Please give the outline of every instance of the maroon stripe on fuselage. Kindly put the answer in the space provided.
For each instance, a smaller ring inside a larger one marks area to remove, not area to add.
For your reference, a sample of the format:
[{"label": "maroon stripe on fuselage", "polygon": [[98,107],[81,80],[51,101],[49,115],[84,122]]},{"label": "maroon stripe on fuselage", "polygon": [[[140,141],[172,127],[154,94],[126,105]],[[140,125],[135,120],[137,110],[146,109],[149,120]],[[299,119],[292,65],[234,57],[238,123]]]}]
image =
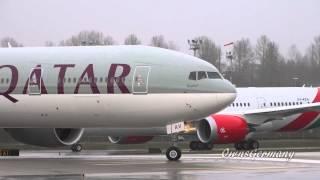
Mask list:
[{"label": "maroon stripe on fuselage", "polygon": [[[280,131],[296,131],[305,127],[306,126],[316,118],[319,114],[318,112],[306,112],[301,115],[295,120],[290,123],[279,130]],[[320,90],[318,87],[316,97],[314,98],[313,103],[318,102],[320,102]]]}]

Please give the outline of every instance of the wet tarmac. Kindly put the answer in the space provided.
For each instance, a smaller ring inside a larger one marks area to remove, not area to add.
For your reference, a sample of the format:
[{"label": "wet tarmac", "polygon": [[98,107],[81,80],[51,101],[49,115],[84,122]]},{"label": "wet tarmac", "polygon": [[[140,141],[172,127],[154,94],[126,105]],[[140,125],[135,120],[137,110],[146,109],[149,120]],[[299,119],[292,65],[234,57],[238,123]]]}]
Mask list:
[{"label": "wet tarmac", "polygon": [[212,154],[208,153],[204,154],[194,154],[190,153],[184,154],[180,161],[176,162],[168,162],[163,154],[143,154],[128,152],[129,155],[121,155],[115,151],[88,151],[77,154],[66,151],[27,151],[21,153],[19,157],[0,157],[0,179],[8,179],[12,180],[17,179],[69,179],[71,180],[80,179],[176,179],[183,180],[196,179],[202,180],[211,179],[271,179],[318,179],[320,176],[320,152],[299,152],[295,154],[294,158],[289,161],[285,159],[269,158],[254,158],[230,158],[226,159],[222,157],[221,153]]}]

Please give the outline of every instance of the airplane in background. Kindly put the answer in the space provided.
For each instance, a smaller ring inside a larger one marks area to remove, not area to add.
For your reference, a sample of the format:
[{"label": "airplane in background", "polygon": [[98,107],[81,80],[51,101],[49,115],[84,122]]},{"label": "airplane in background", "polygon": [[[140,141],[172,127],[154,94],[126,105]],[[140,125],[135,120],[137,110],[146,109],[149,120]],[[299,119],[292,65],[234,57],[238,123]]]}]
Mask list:
[{"label": "airplane in background", "polygon": [[[255,133],[289,132],[306,130],[319,127],[320,125],[320,88],[302,87],[287,87],[283,88],[237,88],[238,95],[235,101],[222,111],[212,115],[198,122],[197,136],[199,140],[190,142],[190,148],[194,150],[199,149],[210,149],[213,144],[223,144],[234,143],[237,150],[247,150],[258,149],[260,145],[258,141],[252,138]],[[202,129],[208,129],[207,133],[203,133]]]},{"label": "airplane in background", "polygon": [[[214,66],[198,58],[174,51],[159,48],[144,46],[84,46],[80,47],[50,47],[20,48],[0,48],[0,127],[18,141],[28,144],[49,147],[63,145],[74,145],[79,141],[83,134],[85,128],[146,128],[184,125],[184,121],[198,120],[209,115],[213,112],[218,112],[230,104],[236,98],[236,89],[229,81],[225,80]],[[168,159],[175,160],[180,158],[182,152],[174,145],[168,149]],[[171,132],[173,143],[179,128]]]},{"label": "airplane in background", "polygon": [[[320,88],[300,87],[270,88],[257,88],[237,88],[237,99],[225,109],[220,112],[211,115],[199,121],[190,122],[186,122],[185,133],[182,134],[186,140],[190,140],[190,149],[195,150],[199,150],[212,149],[214,144],[234,144],[237,150],[250,150],[259,148],[259,142],[252,138],[254,134],[259,133],[285,132],[300,131],[320,127]],[[97,134],[107,136],[111,143],[124,144],[135,144],[144,143],[150,141],[153,136],[162,135],[166,135],[166,129],[162,127],[154,127],[151,129],[97,129],[86,129],[87,135]]]}]

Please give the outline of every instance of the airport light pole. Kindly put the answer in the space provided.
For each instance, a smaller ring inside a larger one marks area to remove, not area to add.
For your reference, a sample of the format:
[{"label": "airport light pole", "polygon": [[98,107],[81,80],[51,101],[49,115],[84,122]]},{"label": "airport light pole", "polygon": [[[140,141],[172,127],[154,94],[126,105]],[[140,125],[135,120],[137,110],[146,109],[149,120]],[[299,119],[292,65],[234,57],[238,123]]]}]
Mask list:
[{"label": "airport light pole", "polygon": [[190,47],[190,48],[188,49],[193,50],[194,54],[194,56],[197,56],[197,51],[200,50],[200,45],[202,44],[202,40],[198,39],[200,40],[194,39],[190,40],[188,40],[188,43]]},{"label": "airport light pole", "polygon": [[[226,51],[226,58],[230,60],[230,81],[232,82],[233,67],[233,55],[232,50],[228,50],[230,51]],[[231,42],[223,45],[225,46],[223,47],[231,46],[235,45],[233,44],[235,43]]]}]

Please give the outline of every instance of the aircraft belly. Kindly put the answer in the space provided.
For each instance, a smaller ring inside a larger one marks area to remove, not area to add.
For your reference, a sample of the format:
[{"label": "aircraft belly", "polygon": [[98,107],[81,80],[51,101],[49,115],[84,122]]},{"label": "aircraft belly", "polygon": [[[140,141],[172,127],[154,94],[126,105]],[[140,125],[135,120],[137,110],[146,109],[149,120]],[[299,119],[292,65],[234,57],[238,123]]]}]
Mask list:
[{"label": "aircraft belly", "polygon": [[121,94],[62,94],[56,95],[52,94],[38,95],[12,95],[20,101],[15,104],[5,99],[0,101],[0,112],[1,116],[0,123],[0,127],[37,127],[41,128],[46,127],[107,127],[111,128],[124,127],[155,127],[164,126],[170,123],[182,121],[199,119],[221,110],[226,106],[226,101],[230,102],[234,98],[235,94],[220,93],[207,93],[197,94],[183,93],[181,94],[151,94],[143,95]]}]

